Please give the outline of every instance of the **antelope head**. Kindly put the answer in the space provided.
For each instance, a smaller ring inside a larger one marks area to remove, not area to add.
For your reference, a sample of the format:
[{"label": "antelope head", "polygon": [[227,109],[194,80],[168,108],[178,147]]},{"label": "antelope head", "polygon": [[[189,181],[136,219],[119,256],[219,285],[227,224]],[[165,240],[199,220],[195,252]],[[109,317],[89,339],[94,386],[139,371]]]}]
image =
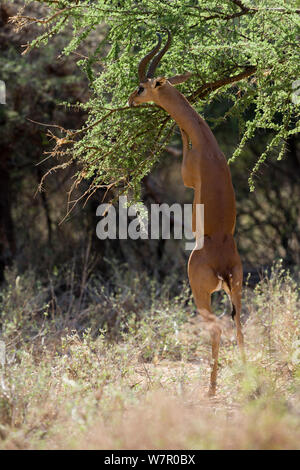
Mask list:
[{"label": "antelope head", "polygon": [[[157,32],[158,38],[158,43],[140,62],[138,68],[139,86],[130,96],[128,102],[129,106],[136,106],[142,103],[153,102],[159,105],[160,103],[160,94],[165,87],[182,83],[188,79],[192,74],[188,72],[181,75],[177,75],[167,79],[165,77],[161,76],[154,78],[155,71],[161,59],[170,47],[171,39],[171,35],[168,30],[168,38],[164,47],[159,51],[161,44],[161,36]],[[150,65],[146,74],[146,67],[150,61]]]}]

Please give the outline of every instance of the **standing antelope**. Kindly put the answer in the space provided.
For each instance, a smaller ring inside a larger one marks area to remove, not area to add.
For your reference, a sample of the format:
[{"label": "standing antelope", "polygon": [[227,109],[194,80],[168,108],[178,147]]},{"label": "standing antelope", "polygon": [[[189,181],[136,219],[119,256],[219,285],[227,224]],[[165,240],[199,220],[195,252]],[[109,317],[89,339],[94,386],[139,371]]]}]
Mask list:
[{"label": "standing antelope", "polygon": [[[237,332],[237,340],[243,356],[243,337],[240,320],[242,281],[243,274],[241,262],[233,236],[236,218],[235,197],[228,164],[212,132],[206,123],[193,108],[186,99],[173,85],[184,82],[191,76],[190,72],[167,79],[161,76],[154,78],[154,73],[159,62],[170,46],[171,36],[168,31],[168,39],[166,44],[160,52],[161,40],[160,34],[157,45],[142,59],[138,66],[139,86],[129,97],[129,106],[135,106],[147,102],[153,102],[164,109],[177,123],[181,131],[183,147],[183,160],[181,169],[184,186],[194,188],[193,220],[192,224],[196,239],[196,247],[191,254],[188,263],[188,276],[194,298],[198,311],[205,321],[211,335],[213,364],[212,368],[209,393],[214,396],[216,387],[219,348],[221,333],[221,327],[211,308],[211,294],[223,288],[231,299],[232,305],[232,317],[235,321]],[[196,231],[196,218],[195,204],[204,204],[204,244],[201,249],[197,246],[198,238]],[[144,70],[152,58],[147,75]]]}]

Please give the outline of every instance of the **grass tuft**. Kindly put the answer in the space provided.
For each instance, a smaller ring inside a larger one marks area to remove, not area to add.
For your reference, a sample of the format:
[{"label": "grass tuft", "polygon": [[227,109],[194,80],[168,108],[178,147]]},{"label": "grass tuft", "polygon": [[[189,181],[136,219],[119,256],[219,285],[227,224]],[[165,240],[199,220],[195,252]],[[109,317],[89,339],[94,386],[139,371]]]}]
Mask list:
[{"label": "grass tuft", "polygon": [[90,277],[78,293],[74,272],[64,276],[65,287],[61,289],[62,277],[57,272],[46,284],[38,283],[31,272],[20,276],[12,269],[6,273],[7,284],[1,298],[0,389],[0,448],[7,449],[298,449],[300,440],[300,419],[299,290],[292,276],[277,263],[255,288],[244,289],[243,318],[247,357],[245,368],[238,354],[234,326],[229,314],[222,318],[223,330],[217,396],[210,400],[207,396],[210,368],[210,342],[202,323],[197,320],[188,287],[183,285],[176,294],[167,287],[175,284],[170,278],[163,287],[145,277],[141,280],[125,269],[115,275],[113,288],[99,279]]}]

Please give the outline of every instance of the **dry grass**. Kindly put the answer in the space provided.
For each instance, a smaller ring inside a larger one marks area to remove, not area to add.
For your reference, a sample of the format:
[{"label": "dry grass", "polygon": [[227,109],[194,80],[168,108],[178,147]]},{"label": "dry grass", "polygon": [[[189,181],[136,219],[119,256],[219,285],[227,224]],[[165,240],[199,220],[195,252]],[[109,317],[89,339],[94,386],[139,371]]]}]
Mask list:
[{"label": "dry grass", "polygon": [[[4,310],[3,337],[7,347],[6,363],[2,370],[0,389],[0,447],[4,449],[219,449],[298,449],[300,440],[300,397],[299,310],[298,289],[296,283],[277,265],[269,277],[262,280],[255,290],[245,290],[244,306],[244,327],[248,357],[246,368],[241,363],[236,345],[234,328],[228,316],[223,318],[224,330],[220,361],[219,385],[216,397],[212,399],[207,398],[210,363],[209,341],[201,325],[189,322],[190,306],[185,296],[170,300],[163,294],[151,301],[143,312],[127,313],[126,325],[116,340],[104,332],[96,335],[90,330],[57,334],[58,318],[42,322],[30,341],[21,334],[26,328],[26,321],[16,300],[22,280],[11,286],[1,304]],[[7,309],[13,302],[7,298],[14,298],[15,316]],[[120,303],[120,296],[114,299]]]}]

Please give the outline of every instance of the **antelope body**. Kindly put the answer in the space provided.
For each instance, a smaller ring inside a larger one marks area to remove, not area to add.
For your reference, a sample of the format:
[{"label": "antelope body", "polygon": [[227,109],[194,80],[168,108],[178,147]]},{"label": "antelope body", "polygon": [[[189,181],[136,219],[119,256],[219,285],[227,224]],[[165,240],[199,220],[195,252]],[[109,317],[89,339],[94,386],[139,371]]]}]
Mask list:
[{"label": "antelope body", "polygon": [[[164,109],[177,123],[181,131],[183,150],[183,158],[181,170],[184,185],[194,189],[193,229],[196,239],[196,247],[190,256],[188,264],[188,276],[194,299],[199,313],[205,321],[211,335],[213,364],[212,368],[209,394],[214,395],[216,388],[219,348],[221,333],[220,323],[211,310],[211,294],[222,287],[230,297],[232,304],[232,316],[236,324],[238,344],[244,358],[243,347],[243,337],[240,320],[243,270],[241,262],[233,236],[236,218],[235,197],[228,164],[212,132],[207,124],[193,108],[187,100],[174,86],[187,80],[192,74],[188,73],[168,78],[162,77],[154,78],[155,70],[161,58],[170,46],[171,37],[168,32],[168,40],[163,49],[159,52],[161,41],[160,34],[158,44],[140,62],[138,70],[140,85],[129,97],[129,106],[135,106],[147,102],[153,102]],[[197,231],[195,204],[204,204],[204,245],[200,250],[198,244],[200,235]],[[146,76],[145,67],[152,59]]]}]

